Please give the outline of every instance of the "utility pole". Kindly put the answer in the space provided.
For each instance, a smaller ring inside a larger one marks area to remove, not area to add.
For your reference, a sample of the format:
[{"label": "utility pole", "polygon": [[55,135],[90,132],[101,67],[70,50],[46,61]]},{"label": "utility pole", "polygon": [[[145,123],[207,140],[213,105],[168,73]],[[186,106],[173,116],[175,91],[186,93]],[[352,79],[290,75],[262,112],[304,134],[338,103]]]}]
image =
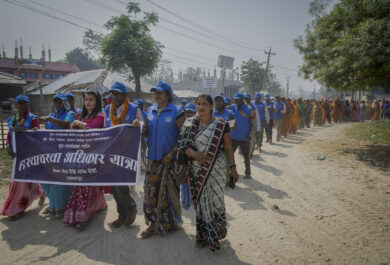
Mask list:
[{"label": "utility pole", "polygon": [[[274,51],[273,53],[271,52],[272,48],[271,46],[269,50],[270,51],[264,51],[265,54],[267,54],[266,72],[266,78],[268,78],[268,71],[270,60],[270,56],[272,55],[276,55],[276,54]],[[264,87],[265,79],[264,77],[262,88],[265,90]]]},{"label": "utility pole", "polygon": [[290,97],[289,96],[289,81],[290,77],[288,75],[287,77],[286,92],[286,98]]}]

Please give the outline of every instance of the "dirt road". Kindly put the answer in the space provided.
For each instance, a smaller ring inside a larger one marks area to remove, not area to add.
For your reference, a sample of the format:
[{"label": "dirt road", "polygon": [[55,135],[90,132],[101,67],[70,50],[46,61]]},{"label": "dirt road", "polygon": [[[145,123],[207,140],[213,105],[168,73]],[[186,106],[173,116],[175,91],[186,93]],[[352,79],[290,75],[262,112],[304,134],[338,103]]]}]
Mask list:
[{"label": "dirt road", "polygon": [[[139,237],[141,232],[145,227],[142,211],[142,186],[137,188],[133,195],[138,205],[138,214],[135,225],[130,228],[113,229],[107,224],[116,218],[115,204],[111,196],[107,196],[108,210],[97,215],[82,232],[62,224],[60,220],[49,219],[41,214],[43,208],[37,207],[35,202],[21,220],[12,223],[3,217],[0,222],[0,264],[197,264],[373,264],[390,264],[390,173],[357,160],[354,155],[344,151],[346,147],[354,146],[355,141],[346,137],[343,133],[343,128],[350,125],[341,124],[303,130],[273,145],[264,144],[262,153],[255,152],[252,163],[252,180],[240,180],[235,190],[227,189],[225,196],[229,224],[227,237],[223,242],[221,250],[213,253],[206,248],[201,250],[195,248],[195,217],[193,209],[183,211],[184,224],[182,229],[165,237],[157,236],[144,240]],[[236,153],[239,174],[244,172],[244,164],[242,158]],[[318,153],[326,156],[326,160],[317,160]],[[5,198],[6,190],[1,189],[1,198]]]}]

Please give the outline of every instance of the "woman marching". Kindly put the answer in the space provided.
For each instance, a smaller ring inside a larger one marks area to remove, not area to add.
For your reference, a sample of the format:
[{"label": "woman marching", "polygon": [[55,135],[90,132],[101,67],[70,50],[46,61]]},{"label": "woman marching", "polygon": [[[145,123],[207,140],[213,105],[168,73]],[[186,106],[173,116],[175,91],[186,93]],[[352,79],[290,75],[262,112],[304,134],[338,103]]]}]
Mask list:
[{"label": "woman marching", "polygon": [[150,226],[141,233],[141,238],[148,238],[154,233],[159,233],[164,236],[171,230],[177,229],[182,224],[180,201],[179,186],[174,177],[173,166],[173,158],[176,151],[176,144],[178,135],[181,127],[185,120],[184,111],[171,103],[173,92],[169,84],[160,80],[157,85],[150,90],[154,93],[155,104],[148,109],[147,117],[143,131],[143,136],[148,138],[147,142],[148,148],[146,172],[144,184],[144,206],[143,206],[146,224]]},{"label": "woman marching", "polygon": [[[63,224],[73,225],[78,229],[83,229],[88,221],[99,211],[106,208],[107,204],[103,192],[103,188],[95,186],[75,186],[70,199],[66,207],[66,211],[63,220]],[[85,95],[83,108],[78,120],[73,121],[70,125],[71,129],[81,129],[104,128],[105,114],[100,110],[102,110],[100,93],[89,91]]]},{"label": "woman marching", "polygon": [[[40,122],[45,122],[45,128],[54,130],[63,129],[69,129],[71,124],[74,119],[74,113],[70,110],[70,106],[65,95],[61,93],[57,93],[53,98],[53,112],[48,116],[44,116],[39,118]],[[41,184],[41,186],[44,191],[49,199],[49,208],[44,211],[44,213],[54,217],[62,217],[65,212],[67,203],[72,193],[73,186],[52,184]]]},{"label": "woman marching", "polygon": [[198,116],[188,119],[183,126],[181,130],[178,142],[178,162],[183,163],[190,162],[190,178],[192,198],[196,212],[196,247],[201,248],[207,244],[212,251],[220,248],[220,240],[226,237],[227,232],[226,225],[227,225],[223,190],[225,185],[226,167],[226,159],[229,161],[232,181],[236,182],[238,179],[231,141],[231,134],[229,125],[224,119],[212,117],[213,105],[213,101],[210,95],[203,94],[197,98],[196,104]]},{"label": "woman marching", "polygon": [[[33,201],[43,195],[39,202],[40,207],[43,203],[45,198],[39,184],[33,183],[15,182],[11,182],[7,196],[2,208],[0,214],[8,216],[10,221],[14,221],[22,217],[24,214],[25,209],[31,205]],[[29,112],[29,98],[22,94],[21,94],[16,97],[16,102],[17,114],[10,117],[7,121],[9,128],[9,132],[7,141],[9,144],[8,152],[10,156],[14,158],[17,155],[13,152],[12,131],[16,132],[28,129],[40,128],[40,125],[36,116]]]}]

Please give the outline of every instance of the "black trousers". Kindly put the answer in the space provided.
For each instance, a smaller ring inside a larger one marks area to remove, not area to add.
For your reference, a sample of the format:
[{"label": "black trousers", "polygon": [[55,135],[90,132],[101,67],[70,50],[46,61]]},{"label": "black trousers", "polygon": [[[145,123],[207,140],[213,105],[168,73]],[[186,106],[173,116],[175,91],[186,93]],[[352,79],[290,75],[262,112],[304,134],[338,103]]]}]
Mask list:
[{"label": "black trousers", "polygon": [[233,155],[239,145],[245,161],[245,175],[251,176],[250,159],[250,154],[249,145],[249,141],[245,140],[243,141],[232,139]]},{"label": "black trousers", "polygon": [[112,190],[113,196],[117,205],[117,209],[119,216],[119,220],[124,220],[127,216],[131,216],[136,210],[136,204],[130,194],[130,190],[128,186],[112,186]]},{"label": "black trousers", "polygon": [[257,145],[257,146],[261,147],[262,145],[264,133],[265,129],[266,131],[265,125],[266,127],[266,120],[260,120],[261,124],[261,126],[260,131],[257,131],[256,133],[256,137],[255,142]]},{"label": "black trousers", "polygon": [[269,123],[265,130],[266,130],[266,134],[267,140],[268,141],[272,140],[272,131],[273,123],[273,119],[270,119]]}]

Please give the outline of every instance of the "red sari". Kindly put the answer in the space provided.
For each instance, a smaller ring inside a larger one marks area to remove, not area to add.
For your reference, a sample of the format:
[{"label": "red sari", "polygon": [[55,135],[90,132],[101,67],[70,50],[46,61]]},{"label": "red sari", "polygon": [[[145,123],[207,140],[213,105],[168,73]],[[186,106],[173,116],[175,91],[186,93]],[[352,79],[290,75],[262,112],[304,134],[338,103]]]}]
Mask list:
[{"label": "red sari", "polygon": [[[104,196],[102,187],[92,186],[74,186],[72,194],[70,199],[66,207],[66,211],[63,219],[63,223],[71,225],[75,225],[79,223],[85,223],[95,215],[99,210],[103,209],[106,205],[106,201]],[[105,117],[103,112],[99,112],[96,117],[88,120],[86,116],[82,121],[86,123],[87,128],[104,128],[104,121]]]}]

